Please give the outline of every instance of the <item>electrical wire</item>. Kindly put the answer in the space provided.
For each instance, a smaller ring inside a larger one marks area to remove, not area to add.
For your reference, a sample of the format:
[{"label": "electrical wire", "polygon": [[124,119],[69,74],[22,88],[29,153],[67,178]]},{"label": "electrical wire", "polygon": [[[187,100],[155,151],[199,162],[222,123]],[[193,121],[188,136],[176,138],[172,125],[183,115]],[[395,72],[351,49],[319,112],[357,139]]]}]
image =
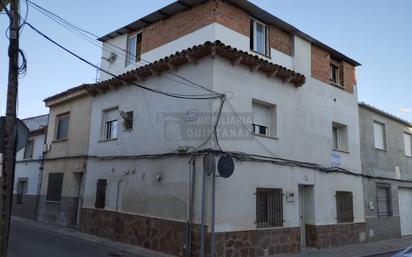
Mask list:
[{"label": "electrical wire", "polygon": [[[129,56],[136,58],[135,54],[128,53],[127,50],[120,47],[109,42],[104,43],[108,45],[117,49],[121,51],[120,53],[112,48],[109,50],[99,44],[96,44],[97,39],[99,38],[96,34],[74,25],[70,22],[60,16],[33,2],[29,0],[26,0],[26,2],[32,5],[35,9],[54,21],[69,30],[91,43],[100,48],[104,51],[108,52],[109,51],[113,51],[124,57],[125,59]],[[212,90],[204,86],[190,80],[178,74],[174,73],[170,71],[165,71],[165,72],[174,76],[190,84],[187,84],[179,81],[173,80],[174,81],[183,84],[187,86],[192,85],[205,90],[213,94],[222,95],[222,94]],[[141,58],[139,58],[143,61],[148,64],[152,64],[153,63]],[[141,64],[140,66],[135,63],[133,63],[134,66],[141,67]]]}]

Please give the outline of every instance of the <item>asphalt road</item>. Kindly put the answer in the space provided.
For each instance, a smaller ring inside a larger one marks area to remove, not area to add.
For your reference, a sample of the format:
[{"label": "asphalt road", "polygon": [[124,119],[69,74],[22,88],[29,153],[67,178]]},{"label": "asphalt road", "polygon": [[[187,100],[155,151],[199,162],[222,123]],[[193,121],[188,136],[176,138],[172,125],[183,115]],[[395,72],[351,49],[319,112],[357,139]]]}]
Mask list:
[{"label": "asphalt road", "polygon": [[42,229],[25,224],[14,221],[12,221],[9,243],[9,252],[8,257],[87,257],[139,257],[141,256],[127,254],[119,250],[97,245],[86,241],[43,230]]}]

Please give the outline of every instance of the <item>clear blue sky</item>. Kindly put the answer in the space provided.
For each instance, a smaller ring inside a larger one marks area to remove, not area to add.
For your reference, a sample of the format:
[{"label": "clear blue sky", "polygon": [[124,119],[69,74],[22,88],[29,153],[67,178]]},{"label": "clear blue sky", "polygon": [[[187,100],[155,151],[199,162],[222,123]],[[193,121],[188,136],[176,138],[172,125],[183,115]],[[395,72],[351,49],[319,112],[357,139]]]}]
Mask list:
[{"label": "clear blue sky", "polygon": [[[412,14],[412,1],[408,0],[293,0],[283,1],[253,0],[254,3],[317,39],[363,64],[357,70],[359,99],[408,120],[412,121],[412,112],[400,115],[400,108],[412,108],[412,83],[409,77],[412,73]],[[49,43],[26,27],[21,38],[21,47],[26,54],[28,61],[28,73],[20,82],[18,114],[22,118],[47,113],[42,100],[51,95],[80,84],[95,81],[96,71],[92,68],[68,55]],[[99,35],[104,35],[174,1],[171,0],[142,1],[128,0],[105,1],[97,0],[76,0],[68,1],[34,0],[33,1],[71,21],[75,24]],[[96,47],[68,32],[46,18],[31,8],[28,21],[66,46],[96,64],[100,62],[101,51]],[[8,22],[5,15],[0,15],[0,111],[4,113],[8,70],[7,49],[8,42],[4,35]],[[23,13],[25,12],[25,5],[22,1]]]}]

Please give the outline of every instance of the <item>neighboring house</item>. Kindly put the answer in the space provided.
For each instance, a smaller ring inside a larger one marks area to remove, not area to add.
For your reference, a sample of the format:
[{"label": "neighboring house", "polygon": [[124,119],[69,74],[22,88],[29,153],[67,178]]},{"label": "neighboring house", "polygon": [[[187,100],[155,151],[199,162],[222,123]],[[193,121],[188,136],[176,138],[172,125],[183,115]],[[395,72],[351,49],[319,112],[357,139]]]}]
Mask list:
[{"label": "neighboring house", "polygon": [[379,240],[399,237],[412,234],[412,128],[412,124],[376,108],[366,104],[361,103],[359,106],[359,113],[361,148],[362,171],[367,177],[363,178],[365,204],[365,211],[368,233],[369,240]]},{"label": "neighboring house", "polygon": [[47,107],[49,107],[49,117],[45,157],[38,217],[39,220],[44,222],[68,226],[76,226],[78,223],[78,212],[81,201],[81,195],[83,176],[86,167],[90,122],[91,97],[87,94],[85,89],[89,85],[82,85],[73,90],[69,90],[60,94],[50,97],[44,100]]},{"label": "neighboring house", "polygon": [[[82,157],[82,165],[69,165],[86,170],[80,228],[84,232],[180,256],[196,256],[203,248],[201,244],[202,223],[206,224],[208,242],[215,236],[217,256],[259,256],[282,253],[295,253],[306,247],[326,248],[366,241],[366,231],[361,171],[358,106],[355,70],[358,63],[247,1],[188,0],[176,2],[101,38],[104,49],[101,67],[117,77],[101,73],[101,83],[71,89],[69,94],[59,95],[45,101],[50,110],[48,144],[59,134],[54,129],[56,115],[67,113],[59,104],[83,110],[70,112],[70,125],[68,141],[52,143],[53,160],[46,160],[44,185],[48,173],[64,172],[65,178],[77,173],[72,168],[56,167],[57,162],[73,162],[72,155],[84,156],[88,143],[87,162]],[[202,162],[206,153],[211,153],[216,161],[227,154],[234,158],[235,171],[229,178],[204,174]],[[216,207],[214,227],[212,221],[212,187],[215,185]],[[227,98],[220,112],[221,99],[211,92],[224,93]],[[63,184],[63,191],[77,189],[77,183]],[[60,148],[71,145],[71,153]],[[51,209],[55,201],[44,205]],[[198,96],[206,99],[184,99]],[[69,97],[78,94],[83,98]]]},{"label": "neighboring house", "polygon": [[24,119],[22,120],[29,130],[30,132],[26,146],[18,152],[16,157],[14,195],[12,210],[12,215],[20,216],[31,219],[36,219],[36,216],[38,204],[38,198],[40,191],[40,184],[43,167],[43,150],[47,129],[48,115],[43,115]]}]

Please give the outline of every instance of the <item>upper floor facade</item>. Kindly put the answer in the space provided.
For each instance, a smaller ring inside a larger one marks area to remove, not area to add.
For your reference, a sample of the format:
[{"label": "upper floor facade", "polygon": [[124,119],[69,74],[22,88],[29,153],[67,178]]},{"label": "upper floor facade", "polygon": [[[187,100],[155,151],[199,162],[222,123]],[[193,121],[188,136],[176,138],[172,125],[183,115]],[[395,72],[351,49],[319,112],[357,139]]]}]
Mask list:
[{"label": "upper floor facade", "polygon": [[362,166],[362,172],[367,175],[393,179],[412,180],[412,124],[409,123],[374,107],[361,103],[359,106],[360,130]]}]

